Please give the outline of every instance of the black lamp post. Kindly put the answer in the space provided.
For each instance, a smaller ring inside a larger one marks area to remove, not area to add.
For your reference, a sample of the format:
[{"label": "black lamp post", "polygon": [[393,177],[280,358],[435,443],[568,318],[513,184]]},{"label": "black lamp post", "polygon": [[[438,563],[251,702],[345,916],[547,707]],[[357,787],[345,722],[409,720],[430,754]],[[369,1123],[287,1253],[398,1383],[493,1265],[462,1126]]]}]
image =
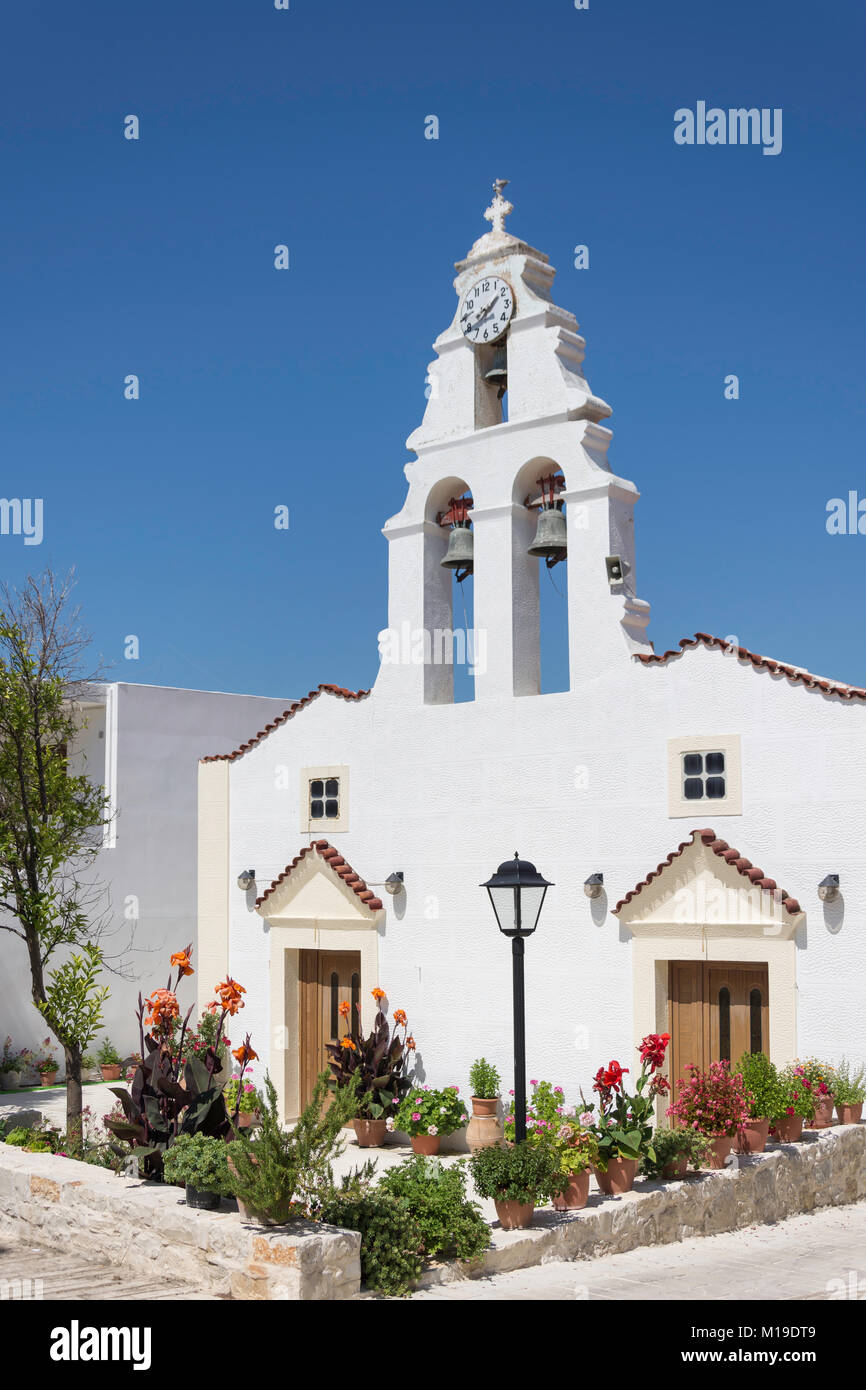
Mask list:
[{"label": "black lamp post", "polygon": [[524,938],[534,933],[547,889],[551,884],[540,875],[532,863],[521,860],[516,851],[514,858],[501,864],[495,874],[482,886],[487,889],[500,931],[512,940],[515,1096],[515,1141],[520,1142],[526,1139],[525,1021],[524,1000]]}]

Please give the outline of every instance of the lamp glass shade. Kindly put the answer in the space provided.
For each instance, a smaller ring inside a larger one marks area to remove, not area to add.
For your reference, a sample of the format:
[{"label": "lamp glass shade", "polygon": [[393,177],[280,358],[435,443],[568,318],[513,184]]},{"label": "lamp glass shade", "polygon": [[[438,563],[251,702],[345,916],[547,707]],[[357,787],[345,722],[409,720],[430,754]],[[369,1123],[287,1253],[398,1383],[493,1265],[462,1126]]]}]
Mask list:
[{"label": "lamp glass shade", "polygon": [[521,861],[516,853],[514,859],[503,863],[492,877],[483,886],[487,888],[500,931],[507,936],[526,936],[535,931],[547,889],[550,885],[529,861]]}]

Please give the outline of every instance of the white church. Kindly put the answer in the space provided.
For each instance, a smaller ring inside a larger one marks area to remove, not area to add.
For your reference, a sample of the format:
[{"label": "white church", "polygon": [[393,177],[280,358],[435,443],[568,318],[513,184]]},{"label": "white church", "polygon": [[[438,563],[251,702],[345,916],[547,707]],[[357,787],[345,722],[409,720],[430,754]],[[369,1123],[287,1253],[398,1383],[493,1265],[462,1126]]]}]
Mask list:
[{"label": "white church", "polygon": [[[376,985],[408,1016],[423,1080],[468,1090],[469,1066],[481,1054],[499,1065],[506,1093],[512,1082],[511,952],[481,884],[517,850],[552,883],[525,956],[527,1076],[562,1084],[570,1101],[611,1058],[637,1070],[636,1043],[650,1030],[672,1034],[672,1069],[761,1048],[782,1064],[798,1056],[866,1058],[866,862],[866,692],[700,633],[657,655],[647,634],[650,605],[637,595],[634,509],[640,493],[611,461],[610,407],[589,389],[576,317],[555,303],[549,258],[505,229],[510,207],[497,180],[486,231],[456,266],[454,317],[436,340],[425,417],[410,437],[405,500],[383,529],[389,548],[389,629],[378,635],[381,667],[370,692],[322,684],[236,748],[217,748],[199,764],[197,986],[202,1007],[228,972],[248,990],[241,1024],[275,1083],[286,1120],[299,1114],[338,1028],[340,1002],[360,1000],[369,1025]],[[565,692],[540,693],[539,585],[547,568],[567,591],[569,682]],[[459,584],[472,589],[474,698],[455,701],[453,653],[465,639]]]}]

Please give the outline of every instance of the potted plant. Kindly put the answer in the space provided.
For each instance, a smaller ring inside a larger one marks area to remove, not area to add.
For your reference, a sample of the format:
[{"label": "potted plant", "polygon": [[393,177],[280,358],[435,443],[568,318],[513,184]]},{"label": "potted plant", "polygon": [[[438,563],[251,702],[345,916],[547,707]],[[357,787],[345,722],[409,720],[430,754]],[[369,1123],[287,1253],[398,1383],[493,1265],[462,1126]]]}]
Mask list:
[{"label": "potted plant", "polygon": [[56,1082],[59,1066],[57,1059],[53,1054],[50,1037],[43,1041],[43,1048],[48,1048],[47,1052],[41,1052],[36,1063],[36,1069],[40,1076],[41,1085],[44,1087],[53,1086]]},{"label": "potted plant", "polygon": [[426,1086],[414,1086],[402,1100],[394,1117],[394,1127],[410,1135],[413,1149],[415,1153],[431,1155],[438,1153],[441,1139],[462,1127],[468,1119],[456,1085],[436,1090]]},{"label": "potted plant", "polygon": [[[591,1170],[598,1160],[598,1144],[592,1125],[592,1114],[566,1107],[563,1089],[548,1082],[532,1080],[532,1095],[527,1105],[526,1126],[528,1143],[534,1146],[547,1146],[554,1155],[562,1186],[554,1195],[553,1204],[557,1210],[572,1210],[582,1208],[588,1201]],[[513,1100],[505,1121],[505,1138],[508,1143],[514,1143],[516,1130]]]},{"label": "potted plant", "polygon": [[687,1080],[679,1079],[680,1092],[678,1100],[667,1109],[667,1114],[685,1126],[709,1137],[713,1142],[708,1154],[708,1167],[723,1168],[736,1138],[749,1118],[748,1103],[740,1074],[732,1074],[728,1060],[713,1061],[705,1072],[695,1064],[689,1064],[685,1069],[690,1074]]},{"label": "potted plant", "polygon": [[4,1043],[2,1055],[0,1059],[0,1090],[7,1091],[15,1091],[20,1087],[22,1069],[30,1059],[30,1054],[26,1050],[18,1051],[13,1050],[11,1046],[12,1041],[11,1036],[7,1036]]},{"label": "potted plant", "polygon": [[472,1152],[498,1144],[503,1136],[503,1128],[497,1114],[499,1101],[500,1075],[497,1069],[482,1057],[474,1062],[470,1070],[470,1083],[472,1116],[467,1127],[467,1141]]},{"label": "potted plant", "polygon": [[737,1072],[742,1076],[748,1109],[748,1117],[735,1139],[734,1148],[738,1154],[762,1153],[766,1145],[772,1116],[778,1112],[780,1084],[779,1075],[775,1066],[763,1052],[742,1054],[737,1065]]},{"label": "potted plant", "polygon": [[106,1037],[98,1050],[98,1059],[103,1081],[107,1082],[120,1079],[123,1060],[110,1039]]},{"label": "potted plant", "polygon": [[779,1073],[779,1096],[774,1112],[771,1116],[771,1133],[778,1142],[785,1143],[796,1142],[801,1139],[804,1123],[810,1123],[814,1116],[815,1098],[811,1087],[800,1065],[795,1063],[788,1066]]},{"label": "potted plant", "polygon": [[861,1119],[864,1100],[866,1096],[866,1066],[854,1067],[843,1057],[835,1071],[834,1095],[836,1111],[840,1124],[858,1124]]},{"label": "potted plant", "polygon": [[244,1078],[251,1068],[246,1068],[243,1076],[233,1076],[225,1087],[224,1096],[227,1108],[231,1111],[237,1110],[237,1123],[239,1128],[247,1128],[257,1121],[259,1117],[262,1099],[253,1082]]},{"label": "potted plant", "polygon": [[550,1147],[525,1141],[511,1146],[486,1148],[473,1155],[469,1164],[475,1188],[479,1196],[493,1199],[501,1227],[506,1230],[521,1229],[530,1226],[535,1206],[548,1200],[562,1188],[561,1176],[555,1155]]},{"label": "potted plant", "polygon": [[[408,1033],[406,1012],[401,1009],[394,1010],[394,1034],[380,1005],[386,993],[378,987],[371,991],[378,1007],[372,1031],[365,1039],[360,1032],[360,1004],[356,1004],[356,1016],[350,1028],[350,1004],[344,1000],[339,1007],[339,1013],[346,1025],[346,1034],[335,1043],[326,1045],[331,1070],[338,1090],[350,1085],[356,1086],[357,1108],[352,1123],[359,1147],[382,1146],[389,1129],[393,1129],[394,1114],[408,1083],[406,1073],[409,1056],[415,1049],[414,1040]],[[401,1027],[405,1030],[401,1040],[398,1031]]]},{"label": "potted plant", "polygon": [[227,1146],[224,1140],[198,1132],[194,1134],[180,1134],[166,1151],[163,1166],[165,1182],[185,1186],[186,1203],[191,1207],[212,1211],[219,1207],[221,1197],[230,1195],[231,1189],[227,1159]]},{"label": "potted plant", "polygon": [[654,1159],[645,1154],[641,1159],[640,1172],[648,1178],[660,1178],[664,1181],[679,1180],[685,1177],[689,1165],[697,1171],[706,1161],[712,1142],[708,1137],[693,1129],[680,1127],[671,1129],[655,1129],[653,1136]]},{"label": "potted plant", "polygon": [[809,1123],[809,1128],[820,1129],[832,1126],[833,1116],[835,1080],[835,1069],[830,1065],[812,1057],[796,1064],[800,1070],[804,1087],[812,1093],[815,1102],[813,1114]]},{"label": "potted plant", "polygon": [[[598,1068],[592,1089],[598,1094],[598,1118],[592,1123],[598,1144],[598,1157],[593,1167],[599,1189],[606,1195],[622,1195],[633,1187],[639,1163],[643,1156],[653,1157],[653,1126],[655,1097],[669,1093],[670,1083],[660,1072],[671,1037],[667,1033],[646,1035],[640,1044],[641,1070],[632,1096],[625,1092],[623,1078],[629,1071],[613,1059],[607,1068]],[[593,1106],[584,1102],[586,1112],[592,1112]]]}]

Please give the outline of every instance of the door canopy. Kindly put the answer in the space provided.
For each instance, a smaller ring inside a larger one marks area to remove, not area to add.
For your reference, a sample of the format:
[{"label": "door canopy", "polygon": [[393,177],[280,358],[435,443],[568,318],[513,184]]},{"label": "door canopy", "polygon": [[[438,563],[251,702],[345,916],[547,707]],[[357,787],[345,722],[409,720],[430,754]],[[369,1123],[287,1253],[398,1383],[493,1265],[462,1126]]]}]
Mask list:
[{"label": "door canopy", "polygon": [[261,917],[271,922],[298,920],[323,922],[355,919],[374,926],[384,905],[340,853],[325,840],[318,840],[303,849],[256,900],[256,910]]}]

